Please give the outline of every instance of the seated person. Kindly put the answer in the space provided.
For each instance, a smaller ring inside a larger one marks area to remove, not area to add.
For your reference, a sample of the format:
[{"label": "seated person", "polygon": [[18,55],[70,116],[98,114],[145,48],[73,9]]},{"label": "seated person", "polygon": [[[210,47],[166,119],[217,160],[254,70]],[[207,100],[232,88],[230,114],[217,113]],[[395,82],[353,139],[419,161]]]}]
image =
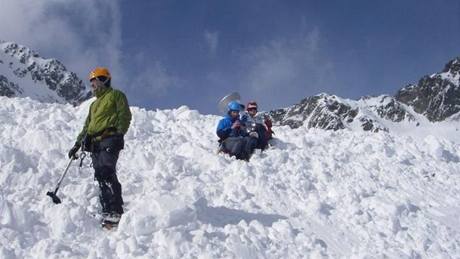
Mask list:
[{"label": "seated person", "polygon": [[249,160],[249,159],[257,145],[257,139],[254,134],[250,135],[243,129],[239,118],[240,112],[244,107],[244,106],[236,101],[232,101],[227,105],[228,111],[227,115],[219,121],[216,132],[219,138],[219,142],[221,146],[221,150],[226,153],[230,154],[230,156],[234,156],[238,159]]},{"label": "seated person", "polygon": [[258,114],[258,107],[256,101],[252,101],[247,104],[246,108],[246,112],[242,114],[241,118],[241,122],[244,126],[247,132],[249,133],[253,132],[257,133],[257,148],[261,149],[265,149],[268,145],[268,140],[272,138],[273,131],[271,129],[272,125],[271,121],[267,116],[263,116]]}]

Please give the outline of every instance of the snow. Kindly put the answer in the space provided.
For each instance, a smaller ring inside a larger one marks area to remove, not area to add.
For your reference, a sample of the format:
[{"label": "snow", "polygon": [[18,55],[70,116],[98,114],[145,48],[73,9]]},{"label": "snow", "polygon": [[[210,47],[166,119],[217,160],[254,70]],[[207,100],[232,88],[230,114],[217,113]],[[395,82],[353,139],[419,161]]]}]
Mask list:
[{"label": "snow", "polygon": [[449,81],[451,83],[455,86],[457,86],[459,85],[460,75],[459,73],[454,73],[450,71],[449,72],[439,73],[440,78],[443,80]]},{"label": "snow", "polygon": [[248,163],[217,153],[217,138],[214,131],[220,117],[201,114],[184,106],[171,110],[148,110],[132,107],[133,123],[125,138],[126,146],[120,155],[118,176],[122,185],[126,211],[116,231],[104,231],[98,225],[98,190],[88,159],[81,168],[74,162],[58,193],[63,203],[56,206],[45,193],[53,189],[68,162],[66,155],[83,124],[90,101],[75,108],[70,105],[40,103],[29,99],[0,97],[0,231],[0,258],[351,258],[458,258],[460,254],[460,140],[457,122],[432,123],[424,122],[418,127],[406,125],[391,128],[390,132],[369,133],[358,130],[326,131],[304,127],[291,130],[288,126],[274,127],[276,135],[271,147],[265,152],[257,151]]}]

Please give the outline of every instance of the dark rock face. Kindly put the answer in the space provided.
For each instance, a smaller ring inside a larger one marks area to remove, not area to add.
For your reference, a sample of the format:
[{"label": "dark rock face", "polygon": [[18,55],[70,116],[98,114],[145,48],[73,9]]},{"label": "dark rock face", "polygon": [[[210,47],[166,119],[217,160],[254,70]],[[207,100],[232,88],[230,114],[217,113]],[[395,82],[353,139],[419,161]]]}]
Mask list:
[{"label": "dark rock face", "polygon": [[[45,87],[57,93],[58,99],[46,95],[42,97],[38,96],[31,96],[31,98],[37,98],[41,101],[67,103],[78,104],[87,99],[87,92],[82,80],[78,78],[76,74],[68,71],[62,63],[55,59],[43,59],[38,54],[23,46],[13,43],[5,43],[0,42],[0,64],[10,69],[15,78],[8,78],[4,75],[0,75],[4,78],[0,80],[0,95],[9,96],[23,96],[26,91],[23,90],[28,87]],[[14,81],[22,82],[26,80],[28,85],[20,85]],[[8,62],[2,60],[2,56],[6,59],[11,60]],[[39,86],[37,83],[43,83]]]},{"label": "dark rock face", "polygon": [[411,121],[415,120],[414,116],[405,110],[407,109],[401,106],[403,105],[393,98],[388,96],[384,96],[380,101],[380,105],[375,106],[371,106],[371,108],[374,108],[378,115],[382,118],[395,122],[400,122],[406,119],[410,121]]},{"label": "dark rock face", "polygon": [[413,107],[413,110],[424,115],[431,121],[441,121],[460,111],[460,89],[459,85],[460,71],[460,58],[456,58],[448,63],[445,67],[442,73],[432,75],[423,77],[418,83],[417,85],[409,85],[399,90],[395,96],[398,101]]},{"label": "dark rock face", "polygon": [[415,120],[411,114],[402,106],[390,96],[375,97],[371,97],[364,98],[358,101],[348,100],[344,100],[337,97],[323,94],[304,99],[300,103],[285,109],[279,109],[268,113],[276,125],[287,125],[294,129],[306,124],[308,128],[319,128],[327,130],[338,130],[346,128],[352,124],[356,124],[364,130],[373,132],[388,131],[386,127],[379,122],[379,118],[384,118],[396,122],[404,120]]},{"label": "dark rock face", "polygon": [[8,79],[4,76],[0,75],[0,96],[12,97],[15,96],[15,92],[20,92],[20,90],[18,86],[13,83],[8,81]]},{"label": "dark rock face", "polygon": [[456,76],[460,75],[460,57],[458,57],[448,62],[445,66],[442,72],[445,73],[450,73],[454,76]]},{"label": "dark rock face", "polygon": [[287,125],[294,129],[306,124],[308,128],[319,128],[327,130],[337,130],[346,128],[353,124],[357,124],[365,131],[377,132],[382,131],[389,131],[380,121],[383,119],[394,122],[409,121],[415,121],[415,117],[400,103],[390,96],[370,97],[363,98],[357,101],[349,100],[345,101],[335,96],[331,96],[324,94],[319,95],[307,98],[301,101],[301,103],[285,109],[279,109],[268,113],[276,125]]},{"label": "dark rock face", "polygon": [[327,96],[323,95],[316,101],[316,106],[311,115],[308,126],[310,128],[320,128],[328,130],[336,130],[345,128],[344,123],[345,122],[351,121],[356,117],[358,110],[352,108],[352,107],[337,100],[336,96]]},{"label": "dark rock face", "polygon": [[320,128],[328,130],[337,130],[345,128],[344,121],[352,121],[357,114],[357,110],[346,104],[339,101],[336,96],[331,96],[324,94],[310,97],[303,99],[300,103],[288,108],[276,110],[268,113],[269,115],[276,124],[281,125],[288,125],[292,128],[296,128],[302,126],[306,121],[309,128]]}]

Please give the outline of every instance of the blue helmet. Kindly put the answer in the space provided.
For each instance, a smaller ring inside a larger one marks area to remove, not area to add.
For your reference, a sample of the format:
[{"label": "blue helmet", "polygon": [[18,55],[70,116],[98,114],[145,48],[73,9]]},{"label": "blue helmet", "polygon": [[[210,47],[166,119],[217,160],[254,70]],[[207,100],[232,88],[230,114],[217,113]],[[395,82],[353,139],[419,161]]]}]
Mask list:
[{"label": "blue helmet", "polygon": [[227,105],[228,111],[241,111],[244,107],[243,105],[236,101],[232,101]]}]

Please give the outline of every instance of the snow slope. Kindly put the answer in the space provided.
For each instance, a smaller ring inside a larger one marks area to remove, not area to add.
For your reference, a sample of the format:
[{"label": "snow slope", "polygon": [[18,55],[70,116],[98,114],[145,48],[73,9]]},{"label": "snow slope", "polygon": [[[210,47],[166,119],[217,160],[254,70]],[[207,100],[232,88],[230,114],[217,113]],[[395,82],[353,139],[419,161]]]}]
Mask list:
[{"label": "snow slope", "polygon": [[81,169],[74,163],[58,194],[64,203],[55,206],[45,192],[53,189],[67,162],[66,154],[82,125],[88,109],[89,101],[76,108],[69,105],[40,103],[32,100],[0,97],[0,258],[351,258],[460,258],[460,138],[457,130],[458,122],[424,123],[418,127],[398,129],[392,133],[343,130],[334,132],[302,127],[293,130],[286,126],[274,128],[277,138],[270,149],[263,153],[257,152],[248,164],[217,153],[217,139],[214,132],[219,116],[203,115],[184,106],[173,110],[149,111],[132,106],[133,122],[126,136],[126,148],[122,151],[118,166],[119,178],[122,183],[126,212],[117,231],[109,232],[100,229],[95,214],[99,208],[96,186],[88,158]]}]

